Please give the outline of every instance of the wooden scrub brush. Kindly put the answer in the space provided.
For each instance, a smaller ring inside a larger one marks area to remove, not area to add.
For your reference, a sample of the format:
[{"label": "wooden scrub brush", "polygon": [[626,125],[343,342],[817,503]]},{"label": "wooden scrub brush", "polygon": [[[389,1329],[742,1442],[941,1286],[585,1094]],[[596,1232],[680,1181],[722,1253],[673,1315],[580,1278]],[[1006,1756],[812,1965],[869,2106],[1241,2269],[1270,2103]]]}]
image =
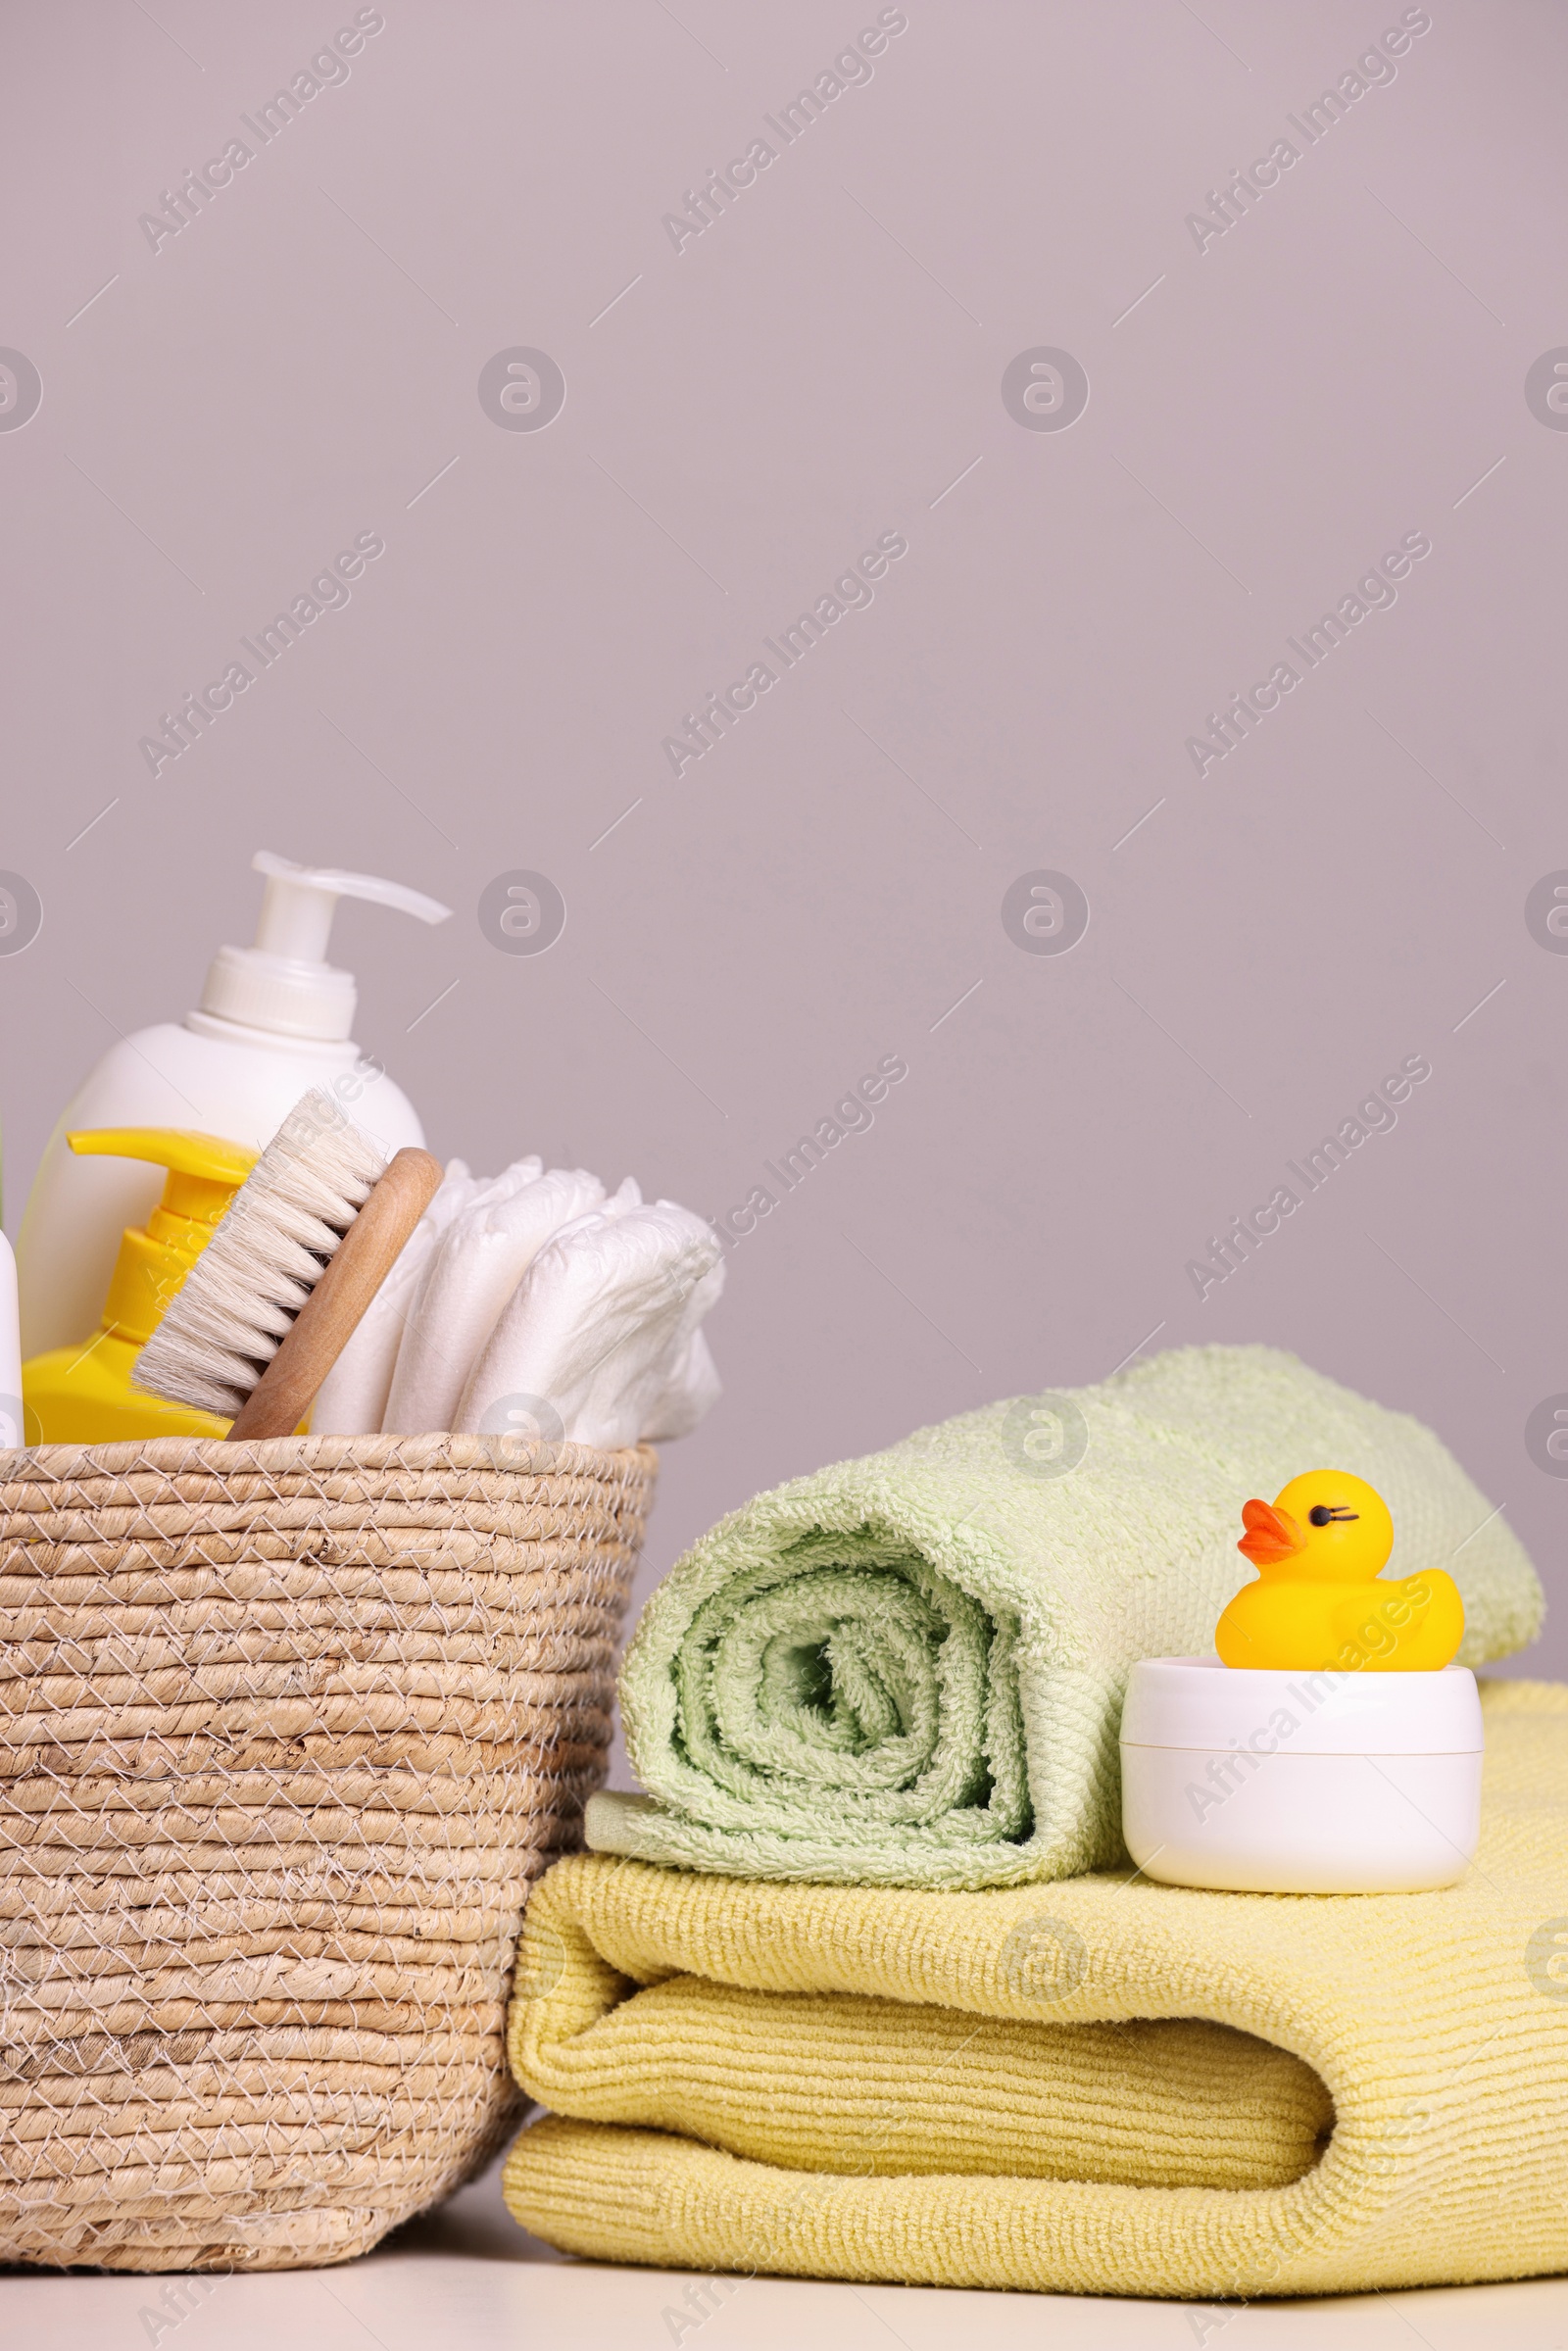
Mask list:
[{"label": "wooden scrub brush", "polygon": [[351,1122],[329,1094],[318,1089],[302,1099],[263,1153],[136,1360],[132,1379],[148,1392],[232,1419],[228,1438],[259,1440],[294,1432],[442,1180],[441,1164],[423,1150],[402,1149],[388,1164],[374,1143]]}]

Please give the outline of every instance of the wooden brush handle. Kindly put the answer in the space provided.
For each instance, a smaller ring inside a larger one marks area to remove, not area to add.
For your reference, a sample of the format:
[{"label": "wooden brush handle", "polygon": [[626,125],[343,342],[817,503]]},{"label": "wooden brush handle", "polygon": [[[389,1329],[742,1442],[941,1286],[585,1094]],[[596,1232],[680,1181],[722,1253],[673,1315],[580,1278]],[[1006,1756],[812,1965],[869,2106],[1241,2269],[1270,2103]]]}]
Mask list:
[{"label": "wooden brush handle", "polygon": [[319,1389],[442,1181],[441,1163],[422,1150],[410,1148],[399,1151],[354,1219],[294,1322],[228,1430],[228,1439],[268,1439],[291,1435],[307,1413]]}]

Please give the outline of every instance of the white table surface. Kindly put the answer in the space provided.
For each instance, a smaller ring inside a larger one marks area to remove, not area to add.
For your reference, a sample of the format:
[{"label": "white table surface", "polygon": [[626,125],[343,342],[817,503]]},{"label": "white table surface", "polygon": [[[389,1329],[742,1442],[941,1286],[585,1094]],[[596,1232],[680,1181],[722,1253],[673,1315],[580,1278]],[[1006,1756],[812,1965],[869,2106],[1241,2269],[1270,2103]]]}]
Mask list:
[{"label": "white table surface", "polygon": [[1568,2278],[1238,2307],[994,2293],[778,2279],[715,2280],[686,2273],[605,2267],[563,2259],[519,2230],[504,2211],[495,2169],[434,2215],[409,2226],[370,2256],[341,2268],[213,2279],[208,2293],[187,2278],[0,2273],[0,2343],[9,2351],[114,2351],[156,2343],[160,2351],[668,2351],[672,2344],[713,2351],[1040,2351],[1040,2346],[1088,2346],[1090,2351],[1568,2351]]}]

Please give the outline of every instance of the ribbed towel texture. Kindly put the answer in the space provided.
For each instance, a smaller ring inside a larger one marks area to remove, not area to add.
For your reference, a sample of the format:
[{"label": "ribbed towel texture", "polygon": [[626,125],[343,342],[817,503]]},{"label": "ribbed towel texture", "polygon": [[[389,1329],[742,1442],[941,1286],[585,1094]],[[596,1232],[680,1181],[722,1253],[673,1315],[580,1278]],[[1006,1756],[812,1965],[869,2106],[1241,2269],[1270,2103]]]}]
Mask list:
[{"label": "ribbed towel texture", "polygon": [[649,1798],[601,1793],[587,1809],[586,1839],[593,1849],[745,1877],[976,1887],[1067,1876],[1122,1858],[1116,1736],[1127,1672],[1139,1657],[1212,1653],[1216,1616],[1251,1572],[1237,1550],[1242,1503],[1317,1465],[1368,1478],[1391,1503],[1396,1533],[1390,1576],[1443,1567],[1458,1582],[1468,1617],[1460,1662],[1476,1666],[1524,1646],[1539,1631],[1544,1603],[1535,1571],[1509,1529],[1431,1431],[1261,1346],[1171,1350],[1087,1390],[989,1406],[770,1491],[722,1522],[680,1560],[644,1609],[619,1685],[628,1754]]},{"label": "ribbed towel texture", "polygon": [[1187,1891],[1117,1874],[1041,1887],[953,1892],[750,1884],[593,1856],[561,1861],[532,1896],[509,2023],[509,2053],[521,2085],[556,2111],[522,2132],[506,2164],[503,2191],[516,2220],[552,2244],[593,2258],[712,2271],[1192,2298],[1322,2293],[1540,2275],[1568,2265],[1568,1689],[1521,1682],[1484,1686],[1488,1750],[1482,1848],[1461,1886],[1423,1895],[1298,1897]]}]

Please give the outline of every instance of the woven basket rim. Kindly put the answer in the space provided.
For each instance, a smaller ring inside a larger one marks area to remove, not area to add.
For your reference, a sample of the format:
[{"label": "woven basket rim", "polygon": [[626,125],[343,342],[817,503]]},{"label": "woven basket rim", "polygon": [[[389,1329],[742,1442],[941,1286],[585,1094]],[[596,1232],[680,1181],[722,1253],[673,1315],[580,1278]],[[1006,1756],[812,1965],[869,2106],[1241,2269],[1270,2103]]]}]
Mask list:
[{"label": "woven basket rim", "polygon": [[103,1478],[122,1479],[139,1470],[169,1476],[296,1476],[343,1470],[399,1471],[453,1469],[525,1476],[585,1476],[620,1482],[657,1466],[657,1451],[645,1443],[613,1452],[563,1441],[436,1432],[413,1436],[295,1436],[258,1441],[173,1436],[88,1445],[54,1443],[0,1450],[0,1489],[14,1485],[77,1484]]}]

